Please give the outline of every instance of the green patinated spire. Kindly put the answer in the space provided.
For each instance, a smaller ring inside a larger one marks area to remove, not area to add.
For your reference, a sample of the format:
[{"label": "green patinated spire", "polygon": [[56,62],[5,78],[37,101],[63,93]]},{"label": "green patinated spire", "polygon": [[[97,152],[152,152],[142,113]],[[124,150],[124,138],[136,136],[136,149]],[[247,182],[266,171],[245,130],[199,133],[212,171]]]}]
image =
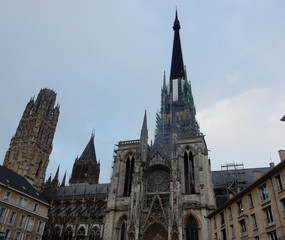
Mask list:
[{"label": "green patinated spire", "polygon": [[161,91],[161,112],[164,112],[166,106],[167,90],[166,79],[165,70],[164,72],[163,81],[163,85]]}]

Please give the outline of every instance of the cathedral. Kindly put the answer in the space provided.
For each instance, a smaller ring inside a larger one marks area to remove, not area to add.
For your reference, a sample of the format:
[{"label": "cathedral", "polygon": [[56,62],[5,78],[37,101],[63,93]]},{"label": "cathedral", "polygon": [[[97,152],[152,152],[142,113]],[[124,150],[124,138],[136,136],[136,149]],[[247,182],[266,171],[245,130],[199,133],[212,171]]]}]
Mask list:
[{"label": "cathedral", "polygon": [[[75,239],[106,240],[183,240],[202,240],[211,239],[211,229],[210,222],[207,216],[216,208],[211,173],[211,165],[208,155],[208,150],[204,136],[201,132],[196,117],[196,111],[190,83],[187,78],[186,69],[184,65],[180,37],[180,23],[176,12],[173,28],[174,34],[170,75],[168,82],[164,73],[161,94],[161,104],[160,111],[156,117],[156,129],[154,141],[150,145],[148,139],[147,114],[145,113],[140,134],[137,139],[119,142],[115,150],[111,183],[99,185],[100,163],[97,161],[93,133],[80,157],[75,159],[69,185],[65,186],[66,175],[61,183],[58,178],[58,170],[54,178],[43,182],[59,113],[59,107],[55,105],[55,93],[48,89],[42,89],[35,102],[32,98],[27,106],[5,158],[4,165],[23,176],[27,176],[36,189],[41,189],[43,195],[51,204],[43,238],[49,240],[71,240]],[[13,164],[13,159],[18,159],[17,164]]]}]

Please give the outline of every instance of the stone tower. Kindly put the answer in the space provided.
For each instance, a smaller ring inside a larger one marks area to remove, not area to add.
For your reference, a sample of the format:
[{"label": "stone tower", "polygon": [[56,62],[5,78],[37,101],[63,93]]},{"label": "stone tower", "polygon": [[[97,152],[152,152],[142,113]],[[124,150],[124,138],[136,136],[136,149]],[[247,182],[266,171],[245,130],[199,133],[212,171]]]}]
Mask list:
[{"label": "stone tower", "polygon": [[59,115],[59,105],[55,106],[56,97],[56,93],[49,89],[42,89],[38,95],[36,101],[32,98],[28,103],[25,109],[15,134],[11,140],[9,149],[6,154],[2,165],[25,177],[38,191],[41,188],[49,161],[49,157],[52,150],[52,143],[54,136]]},{"label": "stone tower", "polygon": [[100,167],[100,163],[97,162],[95,149],[94,140],[94,135],[93,132],[89,141],[80,158],[76,158],[75,162],[73,166],[72,174],[71,178],[69,182],[71,184],[97,184],[99,179]]},{"label": "stone tower", "polygon": [[207,146],[203,135],[200,131],[196,118],[196,112],[190,83],[187,78],[186,71],[183,62],[179,31],[180,25],[176,11],[173,29],[174,37],[170,77],[168,84],[164,75],[161,97],[161,111],[157,115],[155,140],[153,145],[149,146],[148,141],[147,119],[145,114],[142,127],[140,139],[119,142],[115,153],[112,181],[110,186],[106,212],[106,221],[103,239],[118,240],[150,240],[154,239],[189,240],[211,239],[210,223],[206,217],[215,207],[215,203],[212,185],[210,163]]}]

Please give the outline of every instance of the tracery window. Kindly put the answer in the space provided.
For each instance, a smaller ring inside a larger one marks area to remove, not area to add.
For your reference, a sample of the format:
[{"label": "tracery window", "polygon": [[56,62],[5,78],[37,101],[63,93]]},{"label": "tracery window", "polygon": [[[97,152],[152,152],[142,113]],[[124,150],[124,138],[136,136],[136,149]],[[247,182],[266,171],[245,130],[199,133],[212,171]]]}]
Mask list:
[{"label": "tracery window", "polygon": [[194,162],[193,155],[191,151],[188,152],[190,153],[185,152],[184,157],[184,169],[185,187],[185,194],[191,194],[195,193],[195,189],[194,174]]},{"label": "tracery window", "polygon": [[187,222],[186,227],[186,240],[196,240],[200,239],[198,237],[198,226],[196,221],[193,216],[190,216]]},{"label": "tracery window", "polygon": [[82,227],[78,230],[77,235],[77,240],[84,240],[85,236],[85,231],[84,227]]},{"label": "tracery window", "polygon": [[90,234],[89,240],[100,240],[100,232],[99,228],[95,227],[96,228],[93,228]]},{"label": "tracery window", "polygon": [[58,227],[57,226],[53,232],[52,237],[53,240],[59,240],[60,238],[60,228]]},{"label": "tracery window", "polygon": [[124,189],[124,196],[130,196],[132,183],[133,174],[134,164],[134,157],[130,155],[127,159],[126,164],[125,180]]},{"label": "tracery window", "polygon": [[148,175],[147,184],[147,191],[150,192],[165,192],[169,191],[169,187],[170,179],[169,175],[166,171],[162,170],[159,169],[152,172]]},{"label": "tracery window", "polygon": [[64,235],[64,240],[71,240],[73,235],[73,232],[71,227],[69,227],[65,230]]}]

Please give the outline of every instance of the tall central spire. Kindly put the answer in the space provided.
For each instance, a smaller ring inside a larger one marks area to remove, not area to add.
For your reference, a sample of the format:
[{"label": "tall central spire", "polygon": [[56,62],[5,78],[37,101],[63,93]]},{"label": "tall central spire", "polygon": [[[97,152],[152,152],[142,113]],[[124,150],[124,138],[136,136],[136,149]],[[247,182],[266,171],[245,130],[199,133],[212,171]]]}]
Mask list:
[{"label": "tall central spire", "polygon": [[174,32],[173,50],[172,55],[171,70],[170,79],[184,79],[184,67],[182,53],[180,38],[179,31],[181,27],[180,28],[180,24],[178,18],[177,10],[176,9],[175,19],[173,27]]}]

